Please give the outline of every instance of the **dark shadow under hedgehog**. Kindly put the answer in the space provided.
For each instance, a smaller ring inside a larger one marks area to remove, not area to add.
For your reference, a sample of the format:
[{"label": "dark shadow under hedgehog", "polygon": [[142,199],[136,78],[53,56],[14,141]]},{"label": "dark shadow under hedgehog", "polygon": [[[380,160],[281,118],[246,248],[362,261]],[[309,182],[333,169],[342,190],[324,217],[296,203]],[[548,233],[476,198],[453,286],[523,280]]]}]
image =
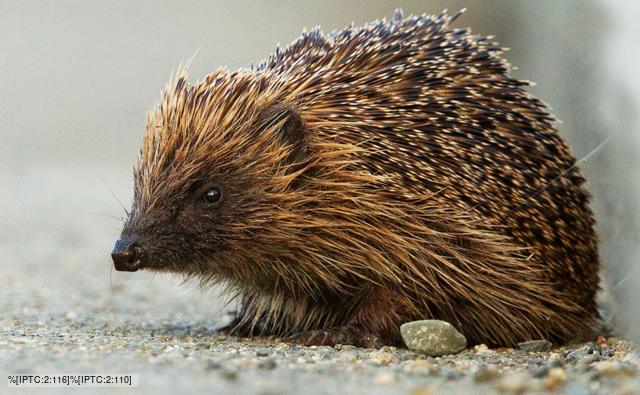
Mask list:
[{"label": "dark shadow under hedgehog", "polygon": [[399,12],[389,21],[384,20],[326,35],[315,29],[257,65],[233,72],[219,70],[190,86],[183,70],[168,84],[159,106],[150,112],[135,176],[134,204],[112,255],[117,270],[134,271],[139,269],[176,272],[208,283],[225,282],[243,304],[233,325],[238,334],[249,335],[277,335],[308,344],[348,343],[360,346],[401,345],[400,324],[421,318],[450,321],[472,344],[481,342],[491,346],[511,346],[522,340],[544,338],[558,343],[592,336],[592,325],[599,319],[595,303],[599,266],[593,216],[588,207],[588,195],[569,148],[559,136],[546,105],[526,92],[529,83],[512,78],[499,46],[490,39],[450,25],[459,14],[403,18]]}]

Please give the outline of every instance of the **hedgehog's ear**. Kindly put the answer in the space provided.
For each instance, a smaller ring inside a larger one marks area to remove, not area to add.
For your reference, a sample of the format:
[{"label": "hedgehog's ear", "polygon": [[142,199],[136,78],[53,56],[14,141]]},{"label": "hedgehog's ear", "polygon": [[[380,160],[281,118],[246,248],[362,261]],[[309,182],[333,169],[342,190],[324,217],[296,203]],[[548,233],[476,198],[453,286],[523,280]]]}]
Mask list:
[{"label": "hedgehog's ear", "polygon": [[282,144],[290,147],[290,153],[287,158],[287,162],[292,165],[304,162],[307,156],[307,146],[305,126],[298,112],[294,109],[290,107],[282,105],[277,105],[271,107],[260,115],[260,125],[264,129],[276,127],[275,133]]}]

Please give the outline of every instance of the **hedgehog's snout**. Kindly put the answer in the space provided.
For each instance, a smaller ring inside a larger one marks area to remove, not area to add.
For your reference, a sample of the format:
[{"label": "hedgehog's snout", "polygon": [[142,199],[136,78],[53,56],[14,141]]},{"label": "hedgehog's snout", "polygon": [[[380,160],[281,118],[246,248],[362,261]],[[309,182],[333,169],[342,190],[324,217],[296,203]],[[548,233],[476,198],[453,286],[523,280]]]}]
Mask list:
[{"label": "hedgehog's snout", "polygon": [[111,254],[115,269],[118,271],[128,271],[133,272],[143,267],[144,260],[146,255],[144,250],[137,240],[137,236],[123,236],[118,240],[116,241]]}]

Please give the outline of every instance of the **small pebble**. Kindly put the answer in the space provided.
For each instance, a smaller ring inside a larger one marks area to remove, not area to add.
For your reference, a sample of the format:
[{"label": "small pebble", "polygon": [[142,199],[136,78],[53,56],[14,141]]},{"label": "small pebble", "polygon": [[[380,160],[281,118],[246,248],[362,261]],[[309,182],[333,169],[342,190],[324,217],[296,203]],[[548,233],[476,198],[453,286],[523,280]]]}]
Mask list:
[{"label": "small pebble", "polygon": [[615,352],[613,348],[608,346],[601,346],[600,352],[602,357],[606,358],[610,358],[613,357]]},{"label": "small pebble", "polygon": [[545,377],[551,368],[548,364],[544,364],[546,365],[541,365],[534,368],[530,371],[531,376],[535,378],[541,378]]},{"label": "small pebble", "polygon": [[441,391],[438,391],[439,389],[437,384],[429,384],[431,385],[424,386],[416,389],[410,394],[413,395],[434,395],[438,393],[441,393]]},{"label": "small pebble", "polygon": [[570,349],[563,351],[562,356],[569,361],[574,361],[581,360],[585,361],[590,362],[596,361],[600,359],[600,354],[595,346],[591,343],[587,343],[587,344],[577,349]]},{"label": "small pebble", "polygon": [[375,376],[373,380],[374,383],[380,385],[388,385],[393,384],[396,382],[396,378],[394,374],[389,372],[382,372]]},{"label": "small pebble", "polygon": [[612,376],[627,376],[631,377],[637,375],[637,369],[635,369],[633,365],[629,365],[623,364],[617,361],[602,361],[592,364],[593,368],[598,372],[603,375]]},{"label": "small pebble", "polygon": [[518,344],[518,349],[528,352],[546,352],[550,351],[552,347],[552,343],[546,340],[531,340],[519,343]]},{"label": "small pebble", "polygon": [[206,369],[209,370],[216,370],[221,368],[222,366],[218,361],[210,360],[207,361]]},{"label": "small pebble", "polygon": [[567,381],[567,377],[566,373],[563,368],[558,367],[554,367],[549,370],[544,380],[544,385],[547,390],[554,390],[558,387],[563,384]]},{"label": "small pebble", "polygon": [[486,367],[483,366],[475,372],[473,377],[475,382],[478,383],[492,382],[501,377],[501,375],[496,367],[492,366]]},{"label": "small pebble", "polygon": [[458,353],[466,348],[466,338],[449,323],[444,321],[436,320],[423,320],[406,323],[400,326],[402,336],[406,345],[410,349],[422,352],[430,356],[439,356]]},{"label": "small pebble", "polygon": [[238,372],[229,368],[223,368],[219,370],[219,372],[220,376],[225,379],[230,381],[234,381],[238,379]]},{"label": "small pebble", "polygon": [[265,358],[267,359],[262,359],[257,362],[256,367],[260,369],[270,370],[274,369],[277,365],[277,364],[274,359],[270,358]]},{"label": "small pebble", "polygon": [[359,354],[357,352],[349,351],[343,351],[338,354],[338,355],[336,359],[342,362],[355,362],[358,358]]},{"label": "small pebble", "polygon": [[449,380],[451,381],[460,379],[460,378],[464,377],[465,373],[457,370],[449,369],[446,368],[441,370],[441,375],[444,379]]},{"label": "small pebble", "polygon": [[434,367],[434,364],[429,361],[425,360],[415,360],[413,361],[408,361],[403,367],[406,372],[410,372],[419,375],[433,375],[434,371],[438,369]]},{"label": "small pebble", "polygon": [[504,376],[497,384],[498,389],[505,392],[518,393],[525,391],[529,386],[531,381],[529,375],[519,372],[515,372]]},{"label": "small pebble", "polygon": [[369,357],[374,361],[381,364],[389,364],[395,362],[399,361],[398,360],[392,353],[380,351],[375,351],[377,352],[372,352]]}]

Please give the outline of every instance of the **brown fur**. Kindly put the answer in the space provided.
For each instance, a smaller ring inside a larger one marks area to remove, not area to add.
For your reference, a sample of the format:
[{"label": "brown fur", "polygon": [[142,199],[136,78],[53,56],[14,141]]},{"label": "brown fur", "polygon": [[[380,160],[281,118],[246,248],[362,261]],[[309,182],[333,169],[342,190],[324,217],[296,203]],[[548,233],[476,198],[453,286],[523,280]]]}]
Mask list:
[{"label": "brown fur", "polygon": [[[588,197],[571,153],[553,126],[554,121],[544,104],[524,91],[528,83],[511,78],[500,48],[486,38],[449,26],[455,18],[444,15],[402,18],[398,13],[394,18],[325,35],[315,29],[254,67],[233,72],[219,70],[190,87],[182,70],[168,85],[159,108],[151,112],[135,176],[135,201],[123,234],[137,234],[145,248],[148,269],[179,272],[209,282],[225,282],[243,303],[235,327],[249,334],[292,335],[302,331],[350,329],[348,341],[356,344],[399,344],[399,327],[403,322],[431,318],[449,321],[467,336],[470,343],[510,346],[521,340],[544,338],[559,342],[590,336],[590,327],[597,318],[594,297],[598,287],[598,258]],[[222,189],[225,200],[214,208],[203,206],[199,197],[214,184]],[[346,337],[326,337],[328,345]]]}]

